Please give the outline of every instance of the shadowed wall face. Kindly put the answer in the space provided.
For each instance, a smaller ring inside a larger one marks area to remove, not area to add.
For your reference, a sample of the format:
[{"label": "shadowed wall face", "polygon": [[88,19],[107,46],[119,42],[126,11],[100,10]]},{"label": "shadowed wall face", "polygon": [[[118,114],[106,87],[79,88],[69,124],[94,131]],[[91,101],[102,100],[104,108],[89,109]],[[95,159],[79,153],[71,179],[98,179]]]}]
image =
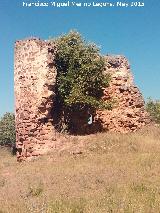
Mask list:
[{"label": "shadowed wall face", "polygon": [[55,132],[54,127],[52,124],[53,121],[52,112],[54,109],[55,87],[56,79],[56,70],[53,63],[54,59],[55,50],[55,46],[50,44],[49,42],[42,41],[39,39],[29,39],[27,40],[17,41],[15,45],[15,97],[16,101],[15,102],[16,114],[15,112],[16,120],[16,139],[18,151],[18,156],[17,156],[19,160],[27,158],[31,158],[39,155],[45,153],[54,146],[55,142]]}]

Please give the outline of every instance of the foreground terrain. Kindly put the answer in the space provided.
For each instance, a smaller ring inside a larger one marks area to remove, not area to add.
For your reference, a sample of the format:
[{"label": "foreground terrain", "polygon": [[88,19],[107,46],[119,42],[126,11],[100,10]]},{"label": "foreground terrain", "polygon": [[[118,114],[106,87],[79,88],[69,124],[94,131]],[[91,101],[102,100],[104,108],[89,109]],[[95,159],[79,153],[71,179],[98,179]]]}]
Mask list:
[{"label": "foreground terrain", "polygon": [[26,213],[30,212],[41,213],[76,213],[127,212],[141,212],[148,213],[160,211],[160,127],[148,127],[135,133],[123,135],[110,133],[100,133],[95,135],[76,137],[68,137],[68,145],[61,147],[59,151],[56,151],[35,161],[24,163],[16,163],[16,157],[11,156],[9,152],[3,149],[0,150],[0,213]]}]

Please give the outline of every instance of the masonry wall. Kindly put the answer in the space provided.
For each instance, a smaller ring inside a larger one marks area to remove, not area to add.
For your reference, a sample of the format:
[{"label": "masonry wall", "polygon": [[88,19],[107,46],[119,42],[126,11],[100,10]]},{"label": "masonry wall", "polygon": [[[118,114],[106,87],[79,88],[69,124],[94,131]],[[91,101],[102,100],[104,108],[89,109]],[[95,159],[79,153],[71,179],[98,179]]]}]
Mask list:
[{"label": "masonry wall", "polygon": [[97,119],[100,119],[104,130],[109,131],[125,133],[135,131],[150,123],[151,121],[149,116],[145,109],[145,104],[141,93],[138,88],[135,84],[129,63],[127,59],[123,56],[105,56],[106,62],[106,68],[105,73],[111,74],[111,81],[109,87],[104,89],[103,100],[107,102],[109,101],[113,101],[113,109],[109,110],[97,111]]},{"label": "masonry wall", "polygon": [[16,140],[18,151],[17,156],[19,160],[23,160],[31,158],[45,153],[49,150],[55,146],[55,139],[56,141],[54,125],[52,125],[53,121],[53,117],[52,115],[54,108],[55,93],[56,71],[53,62],[55,51],[55,47],[48,42],[35,38],[19,41],[15,43],[15,89],[16,127]]}]

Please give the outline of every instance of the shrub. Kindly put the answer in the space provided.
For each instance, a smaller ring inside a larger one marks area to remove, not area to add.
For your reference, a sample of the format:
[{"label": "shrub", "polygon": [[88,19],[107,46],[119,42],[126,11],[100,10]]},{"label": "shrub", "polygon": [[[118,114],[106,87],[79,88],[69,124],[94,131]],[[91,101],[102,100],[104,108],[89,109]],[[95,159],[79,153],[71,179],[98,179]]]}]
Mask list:
[{"label": "shrub", "polygon": [[146,105],[146,107],[147,111],[148,111],[155,122],[160,124],[160,101],[156,100],[158,101],[154,101],[150,99],[149,99]]},{"label": "shrub", "polygon": [[15,117],[13,113],[8,113],[8,112],[3,115],[3,116],[0,120],[0,145],[3,146],[11,146],[15,145],[16,140],[15,131]]}]

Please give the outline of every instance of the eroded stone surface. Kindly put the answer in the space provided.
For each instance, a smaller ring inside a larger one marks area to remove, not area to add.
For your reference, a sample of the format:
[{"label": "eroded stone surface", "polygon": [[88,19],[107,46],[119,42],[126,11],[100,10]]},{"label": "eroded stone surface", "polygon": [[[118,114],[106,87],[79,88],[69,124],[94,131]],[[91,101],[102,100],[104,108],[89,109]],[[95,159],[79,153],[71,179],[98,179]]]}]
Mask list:
[{"label": "eroded stone surface", "polygon": [[126,58],[122,56],[105,56],[106,60],[106,70],[105,72],[110,74],[112,79],[108,88],[104,89],[104,93],[103,100],[108,101],[113,101],[113,109],[111,110],[98,111],[96,116],[102,120],[102,125],[106,130],[111,131],[125,133],[135,131],[145,125],[151,122],[148,114],[145,110],[143,97],[138,88],[135,86],[129,64]]},{"label": "eroded stone surface", "polygon": [[53,60],[55,52],[55,48],[54,45],[36,38],[28,39],[27,40],[17,41],[15,45],[15,85],[16,125],[16,136],[18,152],[18,159],[24,159],[28,157],[36,156],[47,152],[50,148],[54,146],[55,136],[55,130],[53,124],[52,126],[53,119],[51,111],[54,109],[55,86],[56,78],[56,70],[53,64]]}]

